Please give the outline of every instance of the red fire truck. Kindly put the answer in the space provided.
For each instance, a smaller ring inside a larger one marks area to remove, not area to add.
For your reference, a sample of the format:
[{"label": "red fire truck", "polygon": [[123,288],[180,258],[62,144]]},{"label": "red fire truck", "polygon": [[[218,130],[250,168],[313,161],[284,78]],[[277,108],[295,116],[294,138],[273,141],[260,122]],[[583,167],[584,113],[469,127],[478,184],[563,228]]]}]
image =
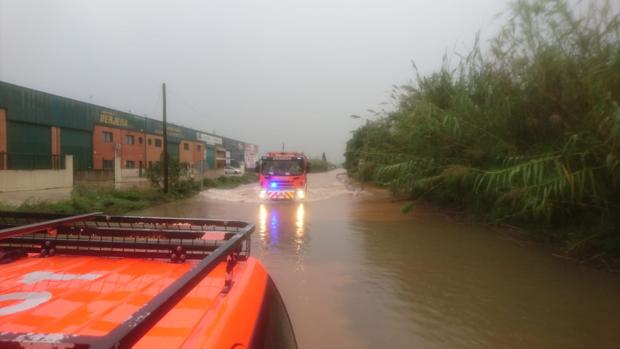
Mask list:
[{"label": "red fire truck", "polygon": [[306,197],[307,185],[307,175],[309,168],[308,158],[303,153],[293,152],[267,152],[261,159],[257,167],[257,170],[260,176],[259,181],[261,188],[260,196],[262,199],[275,200],[302,200]]}]

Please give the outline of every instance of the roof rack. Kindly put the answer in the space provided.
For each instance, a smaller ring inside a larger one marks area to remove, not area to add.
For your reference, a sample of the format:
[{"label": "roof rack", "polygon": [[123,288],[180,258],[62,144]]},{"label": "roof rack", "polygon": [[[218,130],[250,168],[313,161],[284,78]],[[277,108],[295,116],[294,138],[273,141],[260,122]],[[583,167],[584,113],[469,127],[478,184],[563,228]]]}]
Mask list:
[{"label": "roof rack", "polygon": [[250,234],[255,230],[253,225],[242,221],[183,218],[124,216],[111,216],[94,213],[73,216],[69,215],[14,212],[0,212],[0,249],[6,252],[38,253],[43,257],[57,254],[169,259],[173,262],[182,262],[188,259],[200,259],[195,265],[137,311],[124,322],[104,336],[66,336],[61,338],[50,334],[0,333],[0,347],[5,348],[22,348],[26,343],[29,348],[62,348],[67,347],[82,349],[130,348],[195,286],[222,261],[230,263],[246,259],[250,253]]}]

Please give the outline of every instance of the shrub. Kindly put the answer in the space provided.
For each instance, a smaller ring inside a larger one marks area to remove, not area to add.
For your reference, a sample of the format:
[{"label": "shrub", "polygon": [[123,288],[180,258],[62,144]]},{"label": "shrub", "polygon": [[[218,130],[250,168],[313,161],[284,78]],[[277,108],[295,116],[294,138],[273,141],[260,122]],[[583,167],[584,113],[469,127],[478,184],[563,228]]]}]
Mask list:
[{"label": "shrub", "polygon": [[[184,195],[194,191],[197,191],[199,186],[191,177],[191,168],[189,164],[185,162],[180,162],[174,157],[169,157],[168,164],[168,177],[169,191],[173,193],[176,192]],[[146,172],[147,177],[151,183],[152,187],[157,188],[163,188],[163,161],[158,161],[151,166]]]},{"label": "shrub", "polygon": [[567,243],[567,249],[577,255],[591,255],[594,250],[601,256],[620,256],[620,232],[615,218],[620,209],[620,18],[606,1],[573,11],[566,0],[520,0],[512,3],[507,23],[492,41],[488,52],[482,52],[477,40],[472,51],[453,66],[446,60],[439,71],[425,77],[417,76],[415,84],[394,88],[392,95],[397,108],[355,131],[347,145],[345,167],[352,176],[388,186],[396,193],[435,200],[440,203],[472,209],[488,217],[515,223],[535,223],[555,228],[556,235]]}]

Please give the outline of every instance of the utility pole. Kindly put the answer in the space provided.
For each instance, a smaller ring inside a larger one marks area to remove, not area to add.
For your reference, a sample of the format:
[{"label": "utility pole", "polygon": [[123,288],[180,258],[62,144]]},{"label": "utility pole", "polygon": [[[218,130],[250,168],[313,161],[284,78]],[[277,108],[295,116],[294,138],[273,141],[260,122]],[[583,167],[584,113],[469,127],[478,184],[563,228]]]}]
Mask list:
[{"label": "utility pole", "polygon": [[282,152],[284,152],[285,146],[284,141],[282,144]]},{"label": "utility pole", "polygon": [[167,127],[166,104],[166,84],[164,83],[162,84],[163,100],[163,189],[164,193],[168,193],[168,166],[169,158],[168,160],[167,137]]},{"label": "utility pole", "polygon": [[201,193],[203,191],[204,173],[204,168],[205,160],[200,160],[200,189]]}]

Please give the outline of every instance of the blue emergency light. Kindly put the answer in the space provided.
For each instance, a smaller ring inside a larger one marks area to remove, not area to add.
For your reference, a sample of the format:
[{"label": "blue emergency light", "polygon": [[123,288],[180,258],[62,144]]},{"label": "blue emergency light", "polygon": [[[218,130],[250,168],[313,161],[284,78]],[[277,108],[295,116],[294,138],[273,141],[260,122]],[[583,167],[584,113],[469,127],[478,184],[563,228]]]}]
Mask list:
[{"label": "blue emergency light", "polygon": [[275,182],[271,182],[270,185],[271,188],[277,188],[278,184]]}]

